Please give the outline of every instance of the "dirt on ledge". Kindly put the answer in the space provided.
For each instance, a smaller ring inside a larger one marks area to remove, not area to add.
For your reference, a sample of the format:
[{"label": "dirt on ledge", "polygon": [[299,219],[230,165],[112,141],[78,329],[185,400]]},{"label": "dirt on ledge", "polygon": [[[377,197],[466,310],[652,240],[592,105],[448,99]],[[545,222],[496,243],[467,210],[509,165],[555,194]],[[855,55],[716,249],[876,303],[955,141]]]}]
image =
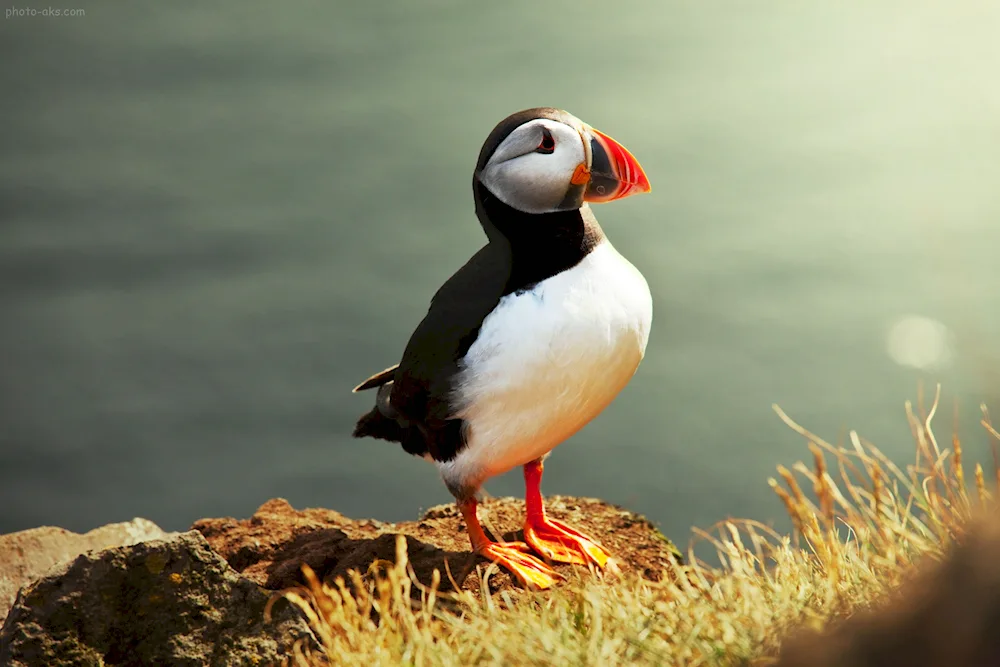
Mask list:
[{"label": "dirt on ledge", "polygon": [[[419,581],[429,585],[434,569],[441,571],[443,590],[453,589],[447,571],[462,589],[478,590],[478,579],[473,576],[477,564],[486,564],[486,560],[472,556],[462,516],[453,504],[432,507],[418,521],[385,523],[369,519],[354,520],[332,510],[312,508],[297,511],[285,499],[275,498],[265,503],[248,519],[220,518],[199,520],[191,527],[203,534],[211,546],[236,570],[264,588],[276,590],[301,584],[301,564],[307,564],[327,581],[355,569],[364,573],[375,560],[395,560],[396,535],[406,536],[409,558]],[[611,551],[620,570],[654,580],[667,576],[669,561],[682,559],[674,545],[642,516],[595,499],[560,496],[547,496],[545,505],[550,515],[592,535]],[[506,540],[523,540],[524,500],[512,498],[491,498],[480,504],[480,516],[487,531]],[[517,586],[503,570],[489,580],[494,591]],[[569,577],[588,574],[580,566],[556,565],[556,570]]]}]

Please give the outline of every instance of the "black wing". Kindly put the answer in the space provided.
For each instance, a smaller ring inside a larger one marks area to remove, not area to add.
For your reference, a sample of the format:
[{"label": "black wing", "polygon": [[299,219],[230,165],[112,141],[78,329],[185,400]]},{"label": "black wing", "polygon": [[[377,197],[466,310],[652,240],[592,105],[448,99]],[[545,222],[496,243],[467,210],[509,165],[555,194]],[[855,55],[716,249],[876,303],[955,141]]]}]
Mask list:
[{"label": "black wing", "polygon": [[375,408],[360,419],[354,435],[375,437],[402,443],[406,451],[420,455],[428,453],[437,460],[449,460],[462,448],[461,420],[455,418],[454,380],[460,369],[459,364],[477,337],[483,321],[495,307],[504,293],[512,265],[505,244],[492,242],[482,248],[437,291],[432,300],[427,314],[412,334],[399,364],[373,376],[358,386],[357,391],[378,386],[380,395]]}]

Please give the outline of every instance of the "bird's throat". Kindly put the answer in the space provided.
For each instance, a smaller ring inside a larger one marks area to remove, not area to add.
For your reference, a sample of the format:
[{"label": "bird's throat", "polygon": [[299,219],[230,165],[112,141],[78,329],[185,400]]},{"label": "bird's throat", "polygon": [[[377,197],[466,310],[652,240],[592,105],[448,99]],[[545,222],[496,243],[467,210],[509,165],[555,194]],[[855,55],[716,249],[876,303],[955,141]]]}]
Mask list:
[{"label": "bird's throat", "polygon": [[491,242],[498,244],[498,250],[510,254],[510,275],[504,295],[526,288],[576,266],[605,239],[603,231],[588,207],[573,210],[539,214],[532,214],[520,211],[502,202],[477,182],[475,190],[477,215]]}]

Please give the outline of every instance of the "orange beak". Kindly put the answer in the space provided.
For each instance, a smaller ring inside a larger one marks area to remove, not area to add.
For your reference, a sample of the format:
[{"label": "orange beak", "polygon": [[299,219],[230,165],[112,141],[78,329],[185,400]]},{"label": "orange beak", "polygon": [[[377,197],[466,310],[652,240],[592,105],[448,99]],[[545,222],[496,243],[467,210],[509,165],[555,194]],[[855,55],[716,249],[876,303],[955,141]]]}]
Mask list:
[{"label": "orange beak", "polygon": [[592,160],[589,183],[584,194],[584,200],[593,203],[607,202],[638,194],[649,192],[651,188],[647,177],[635,157],[624,147],[606,134],[592,128],[587,128],[591,137]]}]

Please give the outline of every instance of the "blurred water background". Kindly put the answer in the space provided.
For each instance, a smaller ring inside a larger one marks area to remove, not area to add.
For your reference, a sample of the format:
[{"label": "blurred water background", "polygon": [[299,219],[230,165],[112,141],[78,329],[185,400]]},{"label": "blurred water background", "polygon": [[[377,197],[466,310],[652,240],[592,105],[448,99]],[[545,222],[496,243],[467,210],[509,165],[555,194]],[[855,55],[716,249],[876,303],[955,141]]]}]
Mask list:
[{"label": "blurred water background", "polygon": [[[595,209],[610,239],[647,276],[655,299],[654,326],[645,362],[631,385],[601,417],[555,452],[547,468],[545,492],[598,496],[645,513],[682,544],[691,529],[733,515],[786,524],[765,480],[776,467],[809,455],[802,441],[773,416],[772,402],[832,441],[854,427],[903,463],[913,458],[902,406],[921,382],[946,386],[939,427],[948,434],[957,401],[960,431],[976,456],[987,458],[988,442],[977,425],[980,401],[1000,404],[1000,4],[983,1],[708,2],[648,0],[620,5],[590,2],[237,2],[103,3],[79,1],[84,17],[8,16],[0,25],[0,355],[0,533],[51,523],[79,531],[140,515],[177,530],[204,516],[246,516],[271,496],[389,521],[414,518],[422,508],[451,500],[432,467],[383,442],[351,440],[352,423],[373,398],[348,393],[356,382],[394,362],[438,285],[484,242],[473,212],[469,177],[482,141],[496,122],[517,109],[544,104],[566,108],[635,152],[652,181],[654,193]],[[487,485],[492,494],[520,494],[523,485],[516,471]]]}]

